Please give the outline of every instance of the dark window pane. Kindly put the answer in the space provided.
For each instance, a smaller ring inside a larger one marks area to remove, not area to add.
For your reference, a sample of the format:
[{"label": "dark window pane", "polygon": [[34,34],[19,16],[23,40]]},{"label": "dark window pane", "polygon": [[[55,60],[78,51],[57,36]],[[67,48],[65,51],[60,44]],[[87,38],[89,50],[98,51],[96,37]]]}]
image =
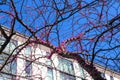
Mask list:
[{"label": "dark window pane", "polygon": [[31,61],[27,60],[26,61],[25,67],[25,71],[27,75],[27,76],[31,76],[32,65]]}]

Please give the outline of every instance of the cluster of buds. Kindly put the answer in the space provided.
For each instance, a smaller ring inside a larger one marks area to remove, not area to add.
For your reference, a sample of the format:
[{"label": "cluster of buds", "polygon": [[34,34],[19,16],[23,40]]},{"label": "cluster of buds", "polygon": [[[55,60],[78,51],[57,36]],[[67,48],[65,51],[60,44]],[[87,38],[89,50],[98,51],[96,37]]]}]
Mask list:
[{"label": "cluster of buds", "polygon": [[64,41],[64,43],[66,43],[70,42],[81,39],[83,37],[83,33],[80,33],[78,36],[70,38]]},{"label": "cluster of buds", "polygon": [[64,43],[66,43],[74,41],[80,39],[80,37],[74,37],[70,38],[64,41]]},{"label": "cluster of buds", "polygon": [[62,50],[60,46],[58,47],[56,47],[55,50],[57,53],[62,53]]}]

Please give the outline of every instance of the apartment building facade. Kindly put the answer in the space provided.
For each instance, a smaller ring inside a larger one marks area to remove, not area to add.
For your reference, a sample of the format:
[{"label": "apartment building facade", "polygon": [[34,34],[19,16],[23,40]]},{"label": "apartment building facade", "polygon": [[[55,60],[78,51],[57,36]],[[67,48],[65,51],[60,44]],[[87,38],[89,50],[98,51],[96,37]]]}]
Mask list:
[{"label": "apartment building facade", "polygon": [[[29,45],[25,47],[17,54],[19,50],[15,49],[18,46],[26,42],[27,38],[27,37],[19,33],[17,33],[12,39],[5,49],[4,50],[2,54],[0,54],[0,67],[2,67],[5,63],[6,59],[10,56],[10,52],[11,54],[14,49],[14,51],[11,58],[7,61],[5,66],[2,70],[0,74],[0,80],[93,80],[91,76],[80,66],[76,60],[70,59],[60,56],[56,54],[55,54],[49,59],[46,57],[50,55],[50,48],[47,47],[42,45],[37,44]],[[120,73],[118,73],[109,69],[104,70],[105,68],[99,65],[95,64],[96,68],[102,73],[104,74],[100,75],[105,78],[107,80],[120,80]],[[1,46],[5,40],[1,34],[0,39],[0,48]]]}]

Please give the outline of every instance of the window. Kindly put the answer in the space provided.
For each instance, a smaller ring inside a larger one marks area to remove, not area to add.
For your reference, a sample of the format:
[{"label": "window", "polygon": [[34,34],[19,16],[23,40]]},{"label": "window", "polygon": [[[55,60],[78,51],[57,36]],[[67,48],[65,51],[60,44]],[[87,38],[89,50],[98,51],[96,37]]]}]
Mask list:
[{"label": "window", "polygon": [[76,76],[74,76],[60,72],[60,80],[76,80],[75,77]]},{"label": "window", "polygon": [[62,58],[58,58],[59,60],[59,65],[58,66],[59,70],[70,74],[74,75],[74,72],[73,65],[72,61],[67,60]]},{"label": "window", "polygon": [[103,73],[101,73],[102,78],[106,79],[105,74]]},{"label": "window", "polygon": [[1,73],[0,74],[0,80],[13,80],[10,75],[5,74]]},{"label": "window", "polygon": [[53,74],[53,70],[51,68],[47,68],[47,80],[54,80]]},{"label": "window", "polygon": [[32,62],[28,60],[26,60],[25,65],[25,69],[26,75],[27,77],[31,76],[32,66]]},{"label": "window", "polygon": [[72,61],[62,58],[58,58],[59,62],[58,68],[60,71],[59,70],[60,74],[60,79],[63,80],[75,80],[74,72],[73,63]]},{"label": "window", "polygon": [[[10,59],[9,63],[7,63],[7,64],[3,69],[3,71],[13,73],[11,74],[16,74],[16,70],[17,64],[15,58],[13,61],[12,59],[14,58]],[[1,54],[0,57],[0,66],[2,66],[5,62],[9,55],[5,54]]]},{"label": "window", "polygon": [[[11,41],[11,43],[10,41],[4,50],[7,54],[9,52],[10,53],[16,48],[17,44],[17,42],[15,41]],[[15,55],[16,50],[14,53]]]},{"label": "window", "polygon": [[[17,71],[17,64],[16,60],[13,60],[10,64],[10,70],[12,74],[16,75]],[[17,76],[12,76],[12,79],[15,79],[16,77]]]},{"label": "window", "polygon": [[113,76],[110,76],[110,80],[114,80]]},{"label": "window", "polygon": [[[10,79],[15,79],[16,75],[15,77],[17,69],[17,64],[16,59],[10,59],[9,61],[2,70],[4,72],[9,74],[9,73],[14,75],[12,76],[10,76],[6,74],[6,75],[1,73],[0,76],[1,74],[4,78],[4,76],[7,77],[12,78]],[[5,54],[1,54],[0,57],[0,67],[2,67],[9,55]]]},{"label": "window", "polygon": [[[5,48],[3,52],[7,53],[11,53],[16,47],[17,45],[17,41],[13,40],[11,40],[7,45]],[[0,37],[0,47],[4,44],[5,40],[3,37]],[[15,49],[14,54],[16,51]]]}]

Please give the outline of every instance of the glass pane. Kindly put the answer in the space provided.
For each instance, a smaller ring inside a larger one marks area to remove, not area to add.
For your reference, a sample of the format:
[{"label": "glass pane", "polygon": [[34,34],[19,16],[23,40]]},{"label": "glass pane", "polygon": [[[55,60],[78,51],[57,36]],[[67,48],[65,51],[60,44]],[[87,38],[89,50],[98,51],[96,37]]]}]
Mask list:
[{"label": "glass pane", "polygon": [[53,77],[53,70],[50,68],[48,68],[48,71],[47,80],[54,80]]},{"label": "glass pane", "polygon": [[[0,57],[0,67],[2,67],[8,57],[9,56],[5,54],[1,54]],[[3,69],[2,71],[6,71],[4,72],[9,71],[10,67],[9,69],[10,66],[7,64]],[[5,69],[8,67],[8,70]]]},{"label": "glass pane", "polygon": [[60,80],[75,80],[75,77],[71,75],[66,74],[61,72],[60,75]]},{"label": "glass pane", "polygon": [[11,54],[10,47],[10,43],[8,43],[4,50],[5,53],[9,53],[10,52]]},{"label": "glass pane", "polygon": [[[17,45],[17,41],[13,40],[11,40],[7,45],[4,50],[5,53],[10,53],[14,50]],[[3,45],[5,41],[6,40],[2,37],[0,37],[0,48],[2,44]],[[15,50],[15,52],[16,52],[16,51]]]},{"label": "glass pane", "polygon": [[69,68],[68,70],[69,67],[70,66],[65,63],[63,66],[64,67],[64,71],[69,73]]},{"label": "glass pane", "polygon": [[[15,75],[17,70],[17,65],[16,60],[13,60],[13,61],[6,64],[2,71],[7,72],[5,73],[10,73]],[[5,61],[4,60],[2,61],[1,59],[2,64],[1,62],[1,65],[2,67]]]},{"label": "glass pane", "polygon": [[2,77],[0,79],[3,80],[12,80],[12,76],[6,74],[0,73],[0,77]]},{"label": "glass pane", "polygon": [[15,59],[13,62],[12,60],[11,66],[11,70],[12,74],[16,74],[17,70],[17,63]]},{"label": "glass pane", "polygon": [[10,54],[16,47],[16,45],[15,44],[11,42],[9,45],[10,49]]},{"label": "glass pane", "polygon": [[47,64],[45,65],[52,66],[52,61],[47,59],[45,63]]},{"label": "glass pane", "polygon": [[73,65],[72,61],[66,60],[67,59],[58,58],[59,60],[59,65],[58,66],[59,70],[66,72],[70,74],[73,74],[74,76],[74,72]]},{"label": "glass pane", "polygon": [[[17,44],[17,42],[13,40],[9,42],[4,50],[5,53],[10,53],[16,48]],[[14,53],[14,55],[16,51],[15,49]]]},{"label": "glass pane", "polygon": [[25,71],[28,77],[29,75],[30,77],[32,68],[32,63],[30,61],[26,60],[25,69]]},{"label": "glass pane", "polygon": [[59,65],[59,69],[62,71],[64,71],[63,68],[64,70],[64,66],[63,65],[65,64],[60,63]]}]

